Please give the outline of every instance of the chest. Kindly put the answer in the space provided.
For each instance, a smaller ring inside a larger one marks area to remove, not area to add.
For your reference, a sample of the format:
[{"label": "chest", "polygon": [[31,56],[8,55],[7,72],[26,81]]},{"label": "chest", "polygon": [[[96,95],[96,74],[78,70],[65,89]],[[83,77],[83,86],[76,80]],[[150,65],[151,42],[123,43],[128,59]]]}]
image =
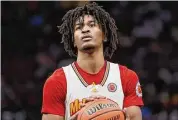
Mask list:
[{"label": "chest", "polygon": [[67,82],[67,90],[66,103],[70,104],[71,103],[77,100],[79,102],[90,96],[101,95],[99,96],[104,96],[111,99],[119,104],[121,108],[123,105],[124,94],[123,92],[119,69],[118,64],[116,64],[108,63],[106,71],[100,84],[92,84],[88,85],[86,81],[80,75],[75,69],[74,67],[69,67],[64,69],[65,73]]}]

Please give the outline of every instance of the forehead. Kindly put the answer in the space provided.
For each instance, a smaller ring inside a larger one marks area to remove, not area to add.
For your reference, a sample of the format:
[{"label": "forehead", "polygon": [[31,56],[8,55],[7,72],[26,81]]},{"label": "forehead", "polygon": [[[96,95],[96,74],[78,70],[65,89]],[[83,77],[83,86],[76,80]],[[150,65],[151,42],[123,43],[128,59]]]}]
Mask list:
[{"label": "forehead", "polygon": [[81,16],[76,20],[75,25],[81,23],[87,23],[92,21],[96,21],[96,19],[91,15],[83,15],[85,16]]}]

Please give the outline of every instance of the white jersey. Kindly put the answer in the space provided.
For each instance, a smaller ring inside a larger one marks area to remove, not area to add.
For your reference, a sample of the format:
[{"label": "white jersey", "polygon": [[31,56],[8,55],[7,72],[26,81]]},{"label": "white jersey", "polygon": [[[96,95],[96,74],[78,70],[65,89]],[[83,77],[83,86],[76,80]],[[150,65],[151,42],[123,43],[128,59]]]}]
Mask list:
[{"label": "white jersey", "polygon": [[94,85],[96,84],[89,85],[87,84],[79,73],[74,63],[67,66],[63,68],[66,78],[67,84],[67,91],[65,105],[66,109],[65,114],[65,119],[68,120],[69,120],[70,116],[80,110],[80,103],[85,102],[85,98],[86,98],[92,95],[101,95],[113,100],[113,101],[117,102],[121,109],[123,108],[124,93],[123,92],[120,74],[119,65],[114,63],[109,62],[107,61],[106,69],[102,82],[98,85]]}]

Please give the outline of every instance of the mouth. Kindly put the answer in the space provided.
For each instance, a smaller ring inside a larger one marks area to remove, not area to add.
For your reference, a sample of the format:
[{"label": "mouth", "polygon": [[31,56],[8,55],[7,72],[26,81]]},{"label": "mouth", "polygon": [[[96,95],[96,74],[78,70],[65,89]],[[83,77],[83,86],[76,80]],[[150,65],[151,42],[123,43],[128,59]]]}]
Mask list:
[{"label": "mouth", "polygon": [[87,35],[82,37],[82,41],[89,41],[93,38],[91,37],[93,36]]}]

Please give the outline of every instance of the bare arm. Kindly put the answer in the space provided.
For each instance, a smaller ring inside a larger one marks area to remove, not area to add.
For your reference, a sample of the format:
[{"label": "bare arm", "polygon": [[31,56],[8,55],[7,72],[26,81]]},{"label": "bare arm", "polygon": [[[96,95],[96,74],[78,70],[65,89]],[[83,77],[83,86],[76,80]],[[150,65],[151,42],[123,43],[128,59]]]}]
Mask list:
[{"label": "bare arm", "polygon": [[126,110],[126,115],[130,118],[127,120],[142,120],[142,115],[140,107],[136,106],[129,106],[131,107],[127,107]]},{"label": "bare arm", "polygon": [[140,106],[143,106],[142,93],[141,87],[138,76],[137,75],[135,72],[127,68],[121,66],[120,68],[121,70],[121,75],[122,81],[124,92],[125,97],[124,98],[124,108],[125,108],[127,109],[123,111],[126,111],[126,117],[128,114],[129,118],[128,120],[142,120],[142,115],[141,111]]},{"label": "bare arm", "polygon": [[43,114],[42,116],[42,120],[64,120],[64,117],[62,116],[50,114]]}]

